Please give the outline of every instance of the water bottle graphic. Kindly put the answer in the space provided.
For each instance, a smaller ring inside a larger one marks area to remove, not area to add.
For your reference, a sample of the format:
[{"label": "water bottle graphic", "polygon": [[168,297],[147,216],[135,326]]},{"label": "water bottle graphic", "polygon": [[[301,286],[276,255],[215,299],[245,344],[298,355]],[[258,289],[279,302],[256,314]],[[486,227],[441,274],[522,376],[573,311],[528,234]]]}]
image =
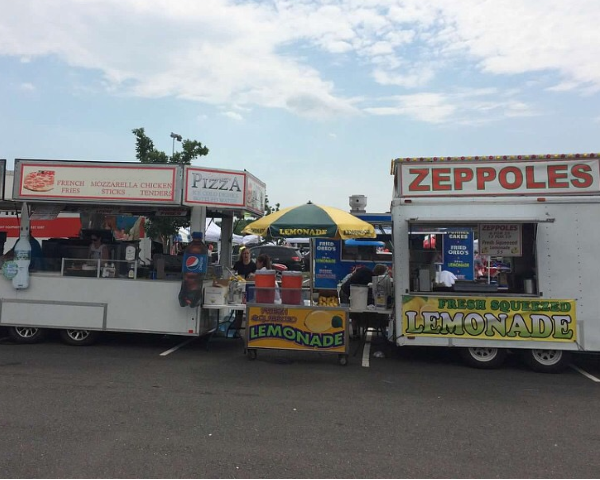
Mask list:
[{"label": "water bottle graphic", "polygon": [[13,287],[16,289],[27,289],[29,286],[29,267],[31,260],[31,245],[28,238],[25,236],[21,236],[18,240],[14,248],[14,257],[17,268],[17,275],[12,279]]},{"label": "water bottle graphic", "polygon": [[183,276],[181,288],[178,296],[179,302],[181,307],[188,307],[194,308],[199,305],[202,297],[202,291],[204,278],[208,267],[208,247],[203,241],[203,236],[201,232],[192,232],[192,241],[187,247],[184,253],[182,265],[182,274]]}]

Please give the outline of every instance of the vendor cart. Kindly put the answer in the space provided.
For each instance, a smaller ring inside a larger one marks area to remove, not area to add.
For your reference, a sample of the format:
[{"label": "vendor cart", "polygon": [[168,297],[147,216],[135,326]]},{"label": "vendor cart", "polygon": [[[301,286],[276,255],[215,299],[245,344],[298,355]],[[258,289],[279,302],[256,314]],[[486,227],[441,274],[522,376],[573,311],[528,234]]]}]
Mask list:
[{"label": "vendor cart", "polygon": [[[336,306],[315,305],[311,284],[309,299],[302,300],[301,304],[271,303],[248,304],[246,311],[246,351],[249,359],[256,359],[258,349],[274,349],[337,353],[340,365],[346,365],[348,361],[348,309]],[[375,234],[373,226],[342,210],[310,203],[287,208],[271,214],[246,226],[245,233],[284,238],[298,237],[340,239],[355,238],[374,238]],[[259,288],[257,284],[257,297]]]}]

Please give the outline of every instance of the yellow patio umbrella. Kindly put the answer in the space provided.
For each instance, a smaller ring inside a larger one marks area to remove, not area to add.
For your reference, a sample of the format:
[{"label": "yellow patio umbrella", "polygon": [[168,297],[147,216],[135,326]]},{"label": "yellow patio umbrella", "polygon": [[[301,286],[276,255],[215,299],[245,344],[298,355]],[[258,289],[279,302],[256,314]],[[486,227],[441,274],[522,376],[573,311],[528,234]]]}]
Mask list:
[{"label": "yellow patio umbrella", "polygon": [[360,219],[345,211],[336,208],[314,204],[309,201],[305,204],[280,210],[264,217],[249,224],[243,229],[243,233],[265,236],[269,234],[273,237],[281,237],[285,238],[296,237],[343,239],[377,238],[373,225]]}]

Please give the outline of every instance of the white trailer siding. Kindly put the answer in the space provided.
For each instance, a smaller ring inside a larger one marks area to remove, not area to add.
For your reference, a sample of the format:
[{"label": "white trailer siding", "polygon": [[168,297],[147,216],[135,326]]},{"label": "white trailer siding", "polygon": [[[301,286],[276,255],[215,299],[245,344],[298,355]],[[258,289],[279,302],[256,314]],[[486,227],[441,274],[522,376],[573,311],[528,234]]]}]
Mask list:
[{"label": "white trailer siding", "polygon": [[[533,197],[497,198],[493,200],[480,198],[413,199],[407,204],[404,199],[395,199],[392,204],[393,230],[395,250],[394,261],[394,274],[397,304],[396,321],[396,343],[404,345],[475,346],[483,344],[492,347],[521,348],[540,348],[540,342],[532,341],[475,340],[471,339],[419,337],[408,338],[401,336],[401,298],[410,292],[409,243],[409,223],[439,223],[448,224],[464,222],[482,223],[487,222],[537,223],[537,273],[540,299],[575,299],[578,323],[577,343],[543,342],[543,348],[568,349],[582,349],[588,351],[600,351],[600,293],[598,285],[599,276],[596,255],[600,233],[600,198],[593,196],[581,197],[546,197],[543,201]],[[470,293],[470,297],[478,295]]]},{"label": "white trailer siding", "polygon": [[111,331],[158,333],[195,336],[207,333],[214,329],[217,325],[210,325],[211,320],[208,315],[201,316],[201,308],[179,307],[177,298],[180,287],[180,281],[138,280],[107,278],[63,277],[58,274],[32,274],[29,290],[15,290],[9,280],[0,277],[0,325],[69,328]]}]

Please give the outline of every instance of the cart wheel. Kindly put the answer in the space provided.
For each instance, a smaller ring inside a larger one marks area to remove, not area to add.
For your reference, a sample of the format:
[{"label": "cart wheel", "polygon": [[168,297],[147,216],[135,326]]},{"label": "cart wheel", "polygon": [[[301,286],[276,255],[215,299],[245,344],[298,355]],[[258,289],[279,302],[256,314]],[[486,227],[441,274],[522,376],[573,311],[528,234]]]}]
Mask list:
[{"label": "cart wheel", "polygon": [[248,359],[251,360],[255,360],[257,357],[257,351],[254,349],[249,349],[247,353],[248,355]]},{"label": "cart wheel", "polygon": [[348,355],[344,354],[340,354],[338,357],[338,361],[341,366],[346,366],[348,363]]}]

